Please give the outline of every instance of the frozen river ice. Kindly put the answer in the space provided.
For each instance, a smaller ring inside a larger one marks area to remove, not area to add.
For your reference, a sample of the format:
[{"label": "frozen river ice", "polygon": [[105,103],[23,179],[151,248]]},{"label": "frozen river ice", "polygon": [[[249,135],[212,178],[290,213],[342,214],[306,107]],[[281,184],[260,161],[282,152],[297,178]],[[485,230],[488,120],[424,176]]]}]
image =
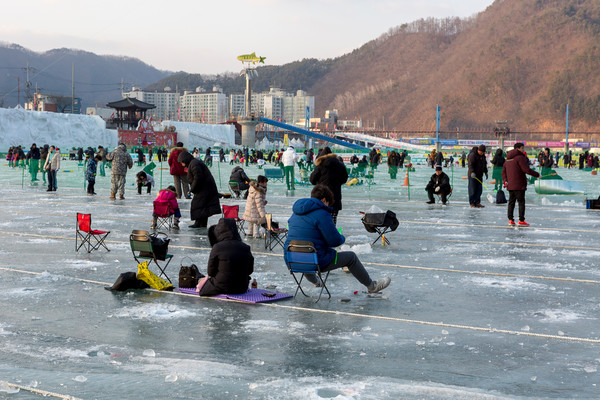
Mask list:
[{"label": "frozen river ice", "polygon": [[[410,200],[400,172],[397,182],[390,180],[383,165],[376,174],[376,184],[343,188],[344,206],[338,222],[347,238],[344,248],[356,251],[374,278],[387,274],[393,281],[382,298],[368,298],[351,275],[336,270],[327,281],[333,297],[316,303],[303,297],[263,305],[249,305],[149,291],[114,293],[102,289],[122,272],[137,270],[127,241],[131,230],[149,228],[153,196],[135,194],[133,170],[129,173],[126,200],[109,201],[109,177],[97,179],[97,197],[87,197],[83,188],[83,172],[76,162],[64,161],[56,193],[47,193],[42,185],[31,186],[20,171],[1,164],[0,263],[0,380],[84,399],[235,399],[485,399],[508,398],[600,398],[600,290],[598,234],[600,214],[583,206],[584,196],[543,196],[527,191],[527,218],[531,228],[516,229],[507,227],[506,207],[489,204],[483,209],[468,208],[464,168],[453,170],[454,193],[448,206],[426,205],[424,187],[433,171],[421,165],[411,177]],[[260,240],[246,239],[255,254],[255,275],[260,287],[276,285],[278,291],[294,294],[295,284],[283,264],[281,248],[269,253]],[[204,269],[209,250],[206,238],[187,228],[189,201],[181,201],[184,217],[182,231],[172,233],[170,250],[175,256],[168,270],[176,280],[179,265],[187,255]],[[90,254],[74,251],[76,212],[92,212],[94,228],[112,230],[107,242],[111,252],[100,250]],[[401,223],[397,231],[387,235],[392,244],[383,248],[362,226],[359,213],[374,205],[394,211]],[[284,226],[294,200],[307,196],[311,187],[301,187],[287,195],[282,183],[269,182],[268,209]],[[599,177],[584,171],[559,169],[564,178],[582,182],[591,197],[597,198]],[[0,383],[0,398],[25,399],[40,397],[25,389],[15,393]],[[225,163],[211,168],[224,191],[231,166]],[[155,177],[164,186],[171,182],[167,170],[156,170]],[[246,170],[252,178],[260,172],[253,166]],[[225,204],[246,204],[241,201],[229,200]]]}]

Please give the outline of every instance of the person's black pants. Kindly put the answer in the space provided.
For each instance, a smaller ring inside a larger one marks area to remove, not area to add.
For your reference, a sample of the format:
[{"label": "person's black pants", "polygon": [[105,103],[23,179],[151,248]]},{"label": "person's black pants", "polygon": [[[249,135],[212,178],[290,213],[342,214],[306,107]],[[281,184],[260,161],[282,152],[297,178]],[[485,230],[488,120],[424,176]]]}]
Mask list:
[{"label": "person's black pants", "polygon": [[[142,191],[142,187],[145,186],[141,183],[138,183],[138,188],[137,186],[138,191],[138,195],[139,193],[141,196]],[[147,186],[146,184],[147,190],[147,194],[150,194],[151,192],[151,186],[149,183]]]},{"label": "person's black pants", "polygon": [[514,220],[514,214],[515,202],[519,202],[519,221],[525,221],[525,190],[509,190],[509,196],[507,212],[509,220]]},{"label": "person's black pants", "polygon": [[94,191],[95,181],[89,180],[88,182],[87,189],[87,193],[90,194],[94,194]]},{"label": "person's black pants", "polygon": [[435,189],[428,189],[427,191],[429,200],[433,202],[435,202],[434,198],[434,194],[437,194],[441,196],[441,199],[442,203],[446,203],[447,201],[447,197],[449,193],[440,190],[440,191],[436,193],[434,190]]}]

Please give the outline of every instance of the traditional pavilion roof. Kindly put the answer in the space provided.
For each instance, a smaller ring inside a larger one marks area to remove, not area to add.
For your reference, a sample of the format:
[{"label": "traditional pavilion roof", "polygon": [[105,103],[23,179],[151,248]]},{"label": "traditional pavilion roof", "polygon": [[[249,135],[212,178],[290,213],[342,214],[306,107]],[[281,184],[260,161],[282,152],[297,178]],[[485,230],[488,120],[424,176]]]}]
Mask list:
[{"label": "traditional pavilion roof", "polygon": [[156,108],[156,106],[152,104],[141,101],[135,98],[125,98],[118,101],[107,103],[107,107],[118,109],[139,109],[144,110]]}]

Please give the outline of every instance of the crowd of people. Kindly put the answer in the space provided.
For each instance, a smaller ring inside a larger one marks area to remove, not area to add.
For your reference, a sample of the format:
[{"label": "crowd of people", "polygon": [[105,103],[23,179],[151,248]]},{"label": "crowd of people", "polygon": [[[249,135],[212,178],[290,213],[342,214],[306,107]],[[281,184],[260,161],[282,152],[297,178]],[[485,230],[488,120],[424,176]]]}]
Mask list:
[{"label": "crowd of people", "polygon": [[[337,216],[342,207],[342,186],[350,179],[343,159],[328,147],[322,148],[315,154],[311,148],[299,154],[292,145],[285,149],[265,151],[245,147],[235,150],[219,149],[215,162],[233,164],[230,180],[247,201],[242,218],[247,224],[248,238],[263,238],[266,231],[268,177],[259,174],[254,180],[244,171],[244,165],[274,163],[282,168],[287,189],[293,191],[296,185],[295,170],[308,172],[307,179],[314,187],[309,198],[298,199],[292,206],[292,214],[288,222],[289,230],[284,249],[292,241],[309,241],[315,246],[321,271],[326,272],[341,268],[347,269],[370,293],[380,292],[391,283],[388,277],[373,280],[355,253],[350,251],[337,251],[336,247],[344,244],[345,238],[337,228]],[[174,217],[174,229],[180,229],[181,213],[178,200],[191,198],[190,211],[191,229],[198,229],[198,234],[207,234],[212,248],[207,269],[208,275],[198,283],[197,289],[202,296],[220,293],[242,293],[247,287],[255,264],[249,245],[243,243],[234,220],[221,218],[217,224],[208,228],[208,220],[212,216],[221,214],[221,196],[210,168],[213,162],[213,152],[209,146],[202,156],[198,147],[190,151],[179,141],[170,151],[160,148],[153,151],[148,149],[148,160],[167,161],[173,183],[158,191],[157,199],[170,204]],[[425,188],[428,199],[427,204],[434,204],[436,195],[445,205],[452,192],[450,179],[442,169],[455,163],[467,169],[469,207],[482,208],[481,200],[483,181],[489,179],[487,149],[484,144],[472,148],[468,154],[445,154],[435,150],[427,155],[427,164],[435,169]],[[525,192],[527,188],[526,175],[541,177],[532,167],[532,162],[526,155],[523,143],[518,143],[506,154],[501,148],[495,151],[490,161],[496,192],[505,187],[509,194],[507,217],[510,225],[529,226],[525,219]],[[110,200],[125,199],[126,175],[135,163],[125,144],[121,143],[110,153],[100,145],[96,148],[78,149],[75,159],[85,163],[88,196],[96,195],[95,186],[97,175],[104,176],[107,162],[111,170]],[[40,170],[48,191],[57,191],[57,176],[61,163],[60,149],[53,145],[45,145],[40,148],[33,144],[26,154],[20,146],[11,148],[8,156],[9,166],[28,165],[32,182],[37,181]],[[360,169],[371,168],[371,174],[384,159],[380,149],[374,149],[360,158],[354,153],[348,162]],[[136,173],[135,180],[138,195],[151,194],[156,183],[151,170],[145,169]],[[399,168],[404,168],[409,154],[405,151],[390,151],[387,155],[387,165],[391,179],[395,179]],[[561,160],[559,152],[553,155],[547,147],[532,161],[543,168],[556,168]],[[579,168],[598,168],[598,156],[584,151],[579,156]],[[563,165],[568,169],[576,164],[571,151],[562,155]],[[144,151],[137,149],[137,162],[146,166],[147,160]],[[308,275],[307,279],[316,285],[321,285],[315,276]],[[156,228],[158,215],[153,214],[151,229]],[[518,202],[518,222],[515,222],[514,210]]]}]

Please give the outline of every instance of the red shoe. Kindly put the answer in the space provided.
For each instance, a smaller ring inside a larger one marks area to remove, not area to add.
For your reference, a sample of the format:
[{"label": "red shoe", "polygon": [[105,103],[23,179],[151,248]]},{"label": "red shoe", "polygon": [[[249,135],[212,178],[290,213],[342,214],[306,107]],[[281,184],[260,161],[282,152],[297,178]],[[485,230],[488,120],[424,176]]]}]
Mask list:
[{"label": "red shoe", "polygon": [[518,224],[518,226],[529,226],[531,225],[526,222],[524,221],[519,221]]},{"label": "red shoe", "polygon": [[509,220],[508,224],[510,225],[508,226],[514,226],[516,225],[514,220]]}]

